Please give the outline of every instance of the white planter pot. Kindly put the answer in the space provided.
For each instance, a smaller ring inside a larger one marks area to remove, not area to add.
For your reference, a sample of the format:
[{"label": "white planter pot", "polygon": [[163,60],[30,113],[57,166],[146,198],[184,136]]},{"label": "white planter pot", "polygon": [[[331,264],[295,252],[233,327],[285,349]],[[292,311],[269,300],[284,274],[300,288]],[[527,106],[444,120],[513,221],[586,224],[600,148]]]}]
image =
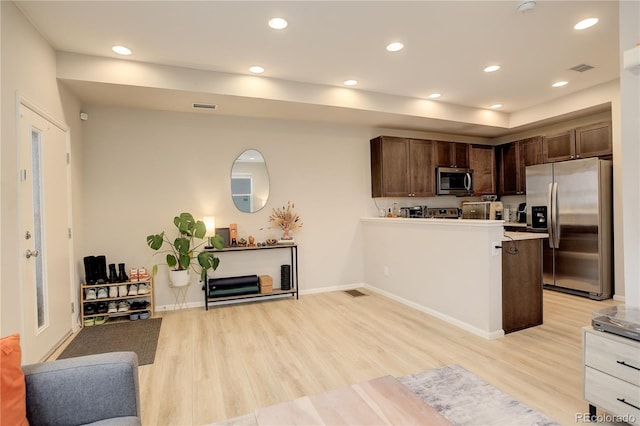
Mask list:
[{"label": "white planter pot", "polygon": [[183,287],[189,285],[190,281],[190,270],[188,269],[186,270],[169,270],[169,276],[171,283],[173,287]]}]

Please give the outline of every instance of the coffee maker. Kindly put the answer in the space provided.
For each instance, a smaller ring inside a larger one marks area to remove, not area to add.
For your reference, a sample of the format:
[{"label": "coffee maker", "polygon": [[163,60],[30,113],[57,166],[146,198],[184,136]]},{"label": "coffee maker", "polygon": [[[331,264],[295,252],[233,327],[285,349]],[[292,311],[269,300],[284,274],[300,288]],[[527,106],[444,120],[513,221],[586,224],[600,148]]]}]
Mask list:
[{"label": "coffee maker", "polygon": [[527,212],[526,203],[520,203],[518,207],[516,214],[516,221],[519,223],[526,223],[527,221]]}]

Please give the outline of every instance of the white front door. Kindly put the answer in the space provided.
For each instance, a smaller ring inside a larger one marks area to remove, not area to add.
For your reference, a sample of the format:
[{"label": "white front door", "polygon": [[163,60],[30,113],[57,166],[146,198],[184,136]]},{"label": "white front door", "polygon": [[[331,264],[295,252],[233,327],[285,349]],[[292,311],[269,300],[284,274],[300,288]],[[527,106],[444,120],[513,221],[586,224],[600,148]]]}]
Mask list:
[{"label": "white front door", "polygon": [[70,199],[67,152],[67,132],[24,105],[20,105],[20,146],[19,151],[20,173],[20,223],[22,264],[23,314],[23,364],[38,362],[51,352],[72,330],[71,304],[72,300],[70,223],[69,204]]}]

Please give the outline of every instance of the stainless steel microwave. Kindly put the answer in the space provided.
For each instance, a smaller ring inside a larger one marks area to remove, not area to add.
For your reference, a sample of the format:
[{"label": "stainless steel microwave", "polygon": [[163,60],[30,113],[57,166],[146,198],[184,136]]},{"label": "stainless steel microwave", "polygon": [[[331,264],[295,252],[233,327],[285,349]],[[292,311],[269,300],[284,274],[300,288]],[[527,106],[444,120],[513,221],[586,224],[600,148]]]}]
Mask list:
[{"label": "stainless steel microwave", "polygon": [[473,191],[473,170],[465,168],[437,167],[436,172],[437,195],[454,195],[461,196],[472,195]]}]

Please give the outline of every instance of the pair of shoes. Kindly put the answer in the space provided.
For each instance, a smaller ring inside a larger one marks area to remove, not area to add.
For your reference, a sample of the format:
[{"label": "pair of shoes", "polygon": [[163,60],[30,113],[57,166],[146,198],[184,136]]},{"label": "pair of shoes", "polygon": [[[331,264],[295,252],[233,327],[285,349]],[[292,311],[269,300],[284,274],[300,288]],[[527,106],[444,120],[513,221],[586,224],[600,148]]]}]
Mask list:
[{"label": "pair of shoes", "polygon": [[150,311],[143,311],[145,312],[140,312],[139,317],[142,321],[143,320],[149,319],[151,315]]},{"label": "pair of shoes", "polygon": [[140,295],[151,293],[149,288],[146,284],[142,283],[138,285],[137,294]]},{"label": "pair of shoes", "polygon": [[84,314],[87,315],[91,315],[96,313],[97,311],[97,304],[95,303],[84,303]]},{"label": "pair of shoes", "polygon": [[108,294],[106,288],[102,287],[99,287],[97,293],[97,298],[99,299],[108,297]]},{"label": "pair of shoes", "polygon": [[136,312],[129,314],[130,320],[134,321],[140,319],[140,314]]},{"label": "pair of shoes", "polygon": [[130,308],[133,310],[143,310],[147,309],[150,305],[149,301],[143,300],[136,300],[131,303]]},{"label": "pair of shoes", "polygon": [[96,312],[99,313],[107,313],[108,311],[108,306],[106,302],[98,302],[96,308]]},{"label": "pair of shoes", "polygon": [[93,326],[95,322],[95,318],[91,317],[92,318],[85,318],[84,321],[84,326]]},{"label": "pair of shoes", "polygon": [[108,308],[108,313],[116,313],[118,312],[118,308],[116,302],[114,301],[110,302],[109,301]]},{"label": "pair of shoes", "polygon": [[138,295],[138,286],[135,284],[131,284],[129,287],[128,295],[131,296]]},{"label": "pair of shoes", "polygon": [[116,286],[110,286],[109,289],[109,298],[114,298],[118,297],[118,287]]},{"label": "pair of shoes", "polygon": [[129,303],[125,301],[120,301],[118,305],[118,312],[125,312],[129,311],[130,307]]},{"label": "pair of shoes", "polygon": [[92,288],[85,290],[85,300],[94,300],[97,298],[96,291],[96,290]]},{"label": "pair of shoes", "polygon": [[107,321],[108,317],[106,316],[99,316],[95,318],[95,325],[101,325],[105,323]]},{"label": "pair of shoes", "polygon": [[149,275],[146,269],[146,268],[143,267],[138,269],[138,279],[141,280],[147,280],[149,277]]},{"label": "pair of shoes", "polygon": [[119,297],[124,297],[128,295],[128,290],[126,285],[119,285],[118,288]]}]

